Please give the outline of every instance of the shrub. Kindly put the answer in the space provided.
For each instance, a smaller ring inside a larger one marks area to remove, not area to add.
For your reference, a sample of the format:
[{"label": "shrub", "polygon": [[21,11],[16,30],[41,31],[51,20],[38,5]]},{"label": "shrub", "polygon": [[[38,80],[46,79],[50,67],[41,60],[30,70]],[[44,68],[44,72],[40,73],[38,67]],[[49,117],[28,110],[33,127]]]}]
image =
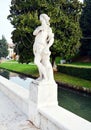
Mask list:
[{"label": "shrub", "polygon": [[69,75],[74,76],[88,80],[91,80],[91,68],[83,67],[79,66],[75,67],[77,66],[72,66],[62,65],[58,64],[60,65],[57,65],[57,68],[59,72],[64,73]]}]

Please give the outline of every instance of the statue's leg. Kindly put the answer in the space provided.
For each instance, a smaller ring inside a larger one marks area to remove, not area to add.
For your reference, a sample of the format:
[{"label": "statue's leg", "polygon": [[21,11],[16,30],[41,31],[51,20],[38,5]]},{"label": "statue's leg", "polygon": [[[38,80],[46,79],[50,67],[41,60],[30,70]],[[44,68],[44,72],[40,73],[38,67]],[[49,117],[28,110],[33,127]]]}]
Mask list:
[{"label": "statue's leg", "polygon": [[34,59],[34,63],[37,65],[39,72],[40,78],[39,76],[38,80],[42,80],[42,79],[46,80],[47,78],[46,71],[44,66],[41,61],[41,58],[40,54],[36,54]]},{"label": "statue's leg", "polygon": [[50,56],[51,55],[47,54],[42,57],[44,57],[43,60],[43,64],[45,67],[47,74],[47,78],[49,82],[55,82],[54,79],[53,70],[50,60]]}]

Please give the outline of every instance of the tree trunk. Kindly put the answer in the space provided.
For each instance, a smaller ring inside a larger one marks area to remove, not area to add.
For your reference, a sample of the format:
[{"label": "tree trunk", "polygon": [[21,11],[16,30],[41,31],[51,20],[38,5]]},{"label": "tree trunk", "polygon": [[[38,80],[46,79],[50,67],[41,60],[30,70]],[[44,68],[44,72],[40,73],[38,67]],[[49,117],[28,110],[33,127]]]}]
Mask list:
[{"label": "tree trunk", "polygon": [[52,56],[52,63],[53,71],[56,72],[57,71],[57,67],[55,61],[56,57],[54,56]]},{"label": "tree trunk", "polygon": [[52,66],[53,68],[56,57],[54,56],[52,56]]}]

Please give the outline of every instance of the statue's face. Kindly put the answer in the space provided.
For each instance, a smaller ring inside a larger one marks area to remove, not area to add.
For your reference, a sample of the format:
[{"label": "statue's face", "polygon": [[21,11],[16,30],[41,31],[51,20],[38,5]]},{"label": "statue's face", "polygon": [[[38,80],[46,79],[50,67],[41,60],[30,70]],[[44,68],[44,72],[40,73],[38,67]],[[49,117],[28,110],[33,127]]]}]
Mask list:
[{"label": "statue's face", "polygon": [[45,19],[41,16],[40,17],[40,22],[42,23],[46,23]]},{"label": "statue's face", "polygon": [[45,23],[49,25],[49,23],[50,17],[49,17],[45,14],[41,14],[40,17],[40,21],[41,23]]},{"label": "statue's face", "polygon": [[41,23],[43,19],[41,15],[40,18]]}]

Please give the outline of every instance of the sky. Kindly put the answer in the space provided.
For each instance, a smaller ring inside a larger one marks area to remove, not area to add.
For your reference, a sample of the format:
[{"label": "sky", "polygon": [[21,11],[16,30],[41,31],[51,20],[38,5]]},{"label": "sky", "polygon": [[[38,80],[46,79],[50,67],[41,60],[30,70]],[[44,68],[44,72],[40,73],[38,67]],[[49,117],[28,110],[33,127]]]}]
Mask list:
[{"label": "sky", "polygon": [[[9,12],[10,8],[9,9],[11,1],[12,0],[0,0],[0,40],[2,37],[2,35],[4,35],[8,43],[12,43],[11,36],[11,32],[14,30],[13,27],[10,22],[7,18],[7,16],[11,13]],[[78,0],[82,2],[84,0]]]},{"label": "sky", "polygon": [[10,14],[9,11],[10,8],[9,8],[11,1],[12,0],[0,0],[0,40],[2,37],[2,35],[4,35],[8,43],[11,43],[12,42],[11,37],[11,32],[13,31],[13,27],[10,22],[7,18],[8,15]]}]

